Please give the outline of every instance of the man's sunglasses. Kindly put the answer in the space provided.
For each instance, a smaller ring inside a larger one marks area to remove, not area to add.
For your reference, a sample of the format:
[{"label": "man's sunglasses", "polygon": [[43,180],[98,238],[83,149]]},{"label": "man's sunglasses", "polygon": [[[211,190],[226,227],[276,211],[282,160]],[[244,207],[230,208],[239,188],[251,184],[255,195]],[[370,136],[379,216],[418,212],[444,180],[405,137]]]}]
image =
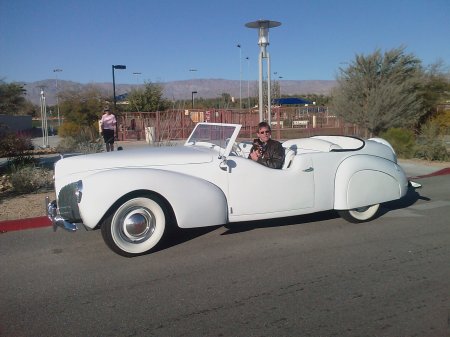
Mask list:
[{"label": "man's sunglasses", "polygon": [[266,131],[261,131],[258,133],[263,134],[269,134],[272,132],[268,130],[264,130]]}]

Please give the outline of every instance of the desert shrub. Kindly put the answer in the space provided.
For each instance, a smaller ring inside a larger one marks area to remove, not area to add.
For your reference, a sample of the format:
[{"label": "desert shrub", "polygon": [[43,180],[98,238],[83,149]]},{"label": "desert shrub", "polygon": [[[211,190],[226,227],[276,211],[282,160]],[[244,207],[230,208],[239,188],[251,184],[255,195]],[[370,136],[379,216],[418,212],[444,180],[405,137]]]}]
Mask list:
[{"label": "desert shrub", "polygon": [[448,108],[438,114],[434,119],[435,122],[438,123],[442,134],[450,134],[450,109]]},{"label": "desert shrub", "polygon": [[13,157],[8,158],[6,167],[7,171],[13,171],[23,167],[36,165],[35,164],[35,160],[32,155],[27,155],[23,154],[25,155],[20,155]]},{"label": "desert shrub", "polygon": [[21,194],[34,192],[40,189],[47,188],[51,188],[53,185],[53,172],[39,167],[31,166],[27,166],[19,168],[10,174],[10,182],[12,186],[14,191]]},{"label": "desert shrub", "polygon": [[380,134],[380,137],[386,139],[393,147],[396,152],[397,156],[403,158],[410,158],[414,156],[415,152],[416,143],[415,142],[415,136],[413,132],[409,130],[401,128],[392,128]]},{"label": "desert shrub", "polygon": [[67,137],[76,137],[80,132],[82,128],[82,126],[81,125],[74,122],[65,122],[59,127],[58,132],[59,136],[64,138]]},{"label": "desert shrub", "polygon": [[14,133],[9,132],[9,133],[4,132],[0,134],[0,157],[7,158],[19,156],[23,155],[26,151],[34,149],[32,144],[31,138],[23,135],[19,135]]},{"label": "desert shrub", "polygon": [[77,133],[73,135],[62,138],[57,147],[56,150],[61,153],[75,152],[82,153],[94,153],[103,151],[103,140],[99,137],[98,133],[94,127],[88,127],[80,127]]},{"label": "desert shrub", "polygon": [[77,152],[77,142],[75,138],[70,136],[66,136],[60,140],[56,148],[56,151],[60,153]]},{"label": "desert shrub", "polygon": [[449,159],[449,155],[448,153],[441,133],[442,129],[439,124],[435,121],[430,121],[423,125],[421,129],[420,134],[417,140],[417,149],[415,155],[415,157],[432,161],[434,160],[441,161],[445,161]]},{"label": "desert shrub", "polygon": [[34,164],[34,158],[26,151],[32,150],[33,146],[30,137],[9,132],[0,132],[0,158],[7,158],[7,165],[6,167],[8,171],[13,167],[22,167],[27,165]]}]

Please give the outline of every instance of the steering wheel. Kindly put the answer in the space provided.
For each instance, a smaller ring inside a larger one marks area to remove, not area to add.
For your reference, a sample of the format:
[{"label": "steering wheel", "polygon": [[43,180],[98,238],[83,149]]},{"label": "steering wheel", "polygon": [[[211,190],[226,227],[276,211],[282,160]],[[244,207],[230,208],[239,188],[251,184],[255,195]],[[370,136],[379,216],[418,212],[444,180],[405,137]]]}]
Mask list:
[{"label": "steering wheel", "polygon": [[233,152],[237,155],[235,156],[245,157],[245,155],[243,151],[239,145],[239,144],[235,142],[232,147],[232,152]]}]

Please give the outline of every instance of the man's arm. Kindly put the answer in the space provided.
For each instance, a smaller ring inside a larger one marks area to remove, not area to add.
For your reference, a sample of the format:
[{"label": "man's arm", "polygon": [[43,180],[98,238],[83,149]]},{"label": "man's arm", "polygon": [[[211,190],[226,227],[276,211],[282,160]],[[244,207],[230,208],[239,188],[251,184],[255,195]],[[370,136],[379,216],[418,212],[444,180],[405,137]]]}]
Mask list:
[{"label": "man's arm", "polygon": [[277,169],[281,169],[284,163],[285,153],[284,149],[282,146],[282,144],[277,141],[274,141],[271,145],[269,149],[267,151],[265,158],[263,157],[259,158],[258,161],[259,162],[264,165],[270,168]]}]

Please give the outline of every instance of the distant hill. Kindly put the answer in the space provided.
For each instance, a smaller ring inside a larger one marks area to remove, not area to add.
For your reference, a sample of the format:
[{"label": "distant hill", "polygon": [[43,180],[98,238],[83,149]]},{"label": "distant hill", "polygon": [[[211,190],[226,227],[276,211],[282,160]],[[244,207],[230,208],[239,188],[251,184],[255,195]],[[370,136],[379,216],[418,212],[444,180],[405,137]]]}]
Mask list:
[{"label": "distant hill", "polygon": [[[192,91],[197,91],[196,98],[212,98],[221,96],[222,93],[227,93],[234,97],[239,98],[241,92],[243,98],[248,98],[248,92],[252,98],[258,96],[258,81],[214,79],[196,79],[194,80],[174,81],[161,83],[164,88],[164,95],[168,100],[191,99],[192,95]],[[285,95],[302,95],[311,94],[326,95],[330,94],[332,88],[336,85],[336,81],[330,80],[279,80],[281,93]],[[56,104],[56,83],[54,79],[25,83],[25,88],[27,92],[26,98],[35,104],[40,104],[40,96],[41,88],[44,89],[47,105],[52,105]],[[95,86],[107,96],[112,96],[112,83],[95,83],[83,84],[70,81],[58,80],[58,87],[59,91],[73,90],[77,91],[89,86]],[[124,84],[116,84],[116,96],[130,91],[140,85]]]}]

